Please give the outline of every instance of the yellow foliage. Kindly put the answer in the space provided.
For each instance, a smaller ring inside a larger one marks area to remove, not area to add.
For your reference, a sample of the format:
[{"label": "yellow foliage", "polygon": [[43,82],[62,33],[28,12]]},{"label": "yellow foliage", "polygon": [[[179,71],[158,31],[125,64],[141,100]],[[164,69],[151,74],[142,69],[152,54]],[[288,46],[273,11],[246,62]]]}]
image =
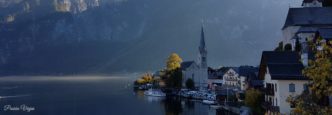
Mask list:
[{"label": "yellow foliage", "polygon": [[174,53],[173,53],[168,57],[167,61],[166,65],[167,63],[167,70],[169,71],[174,70],[181,67],[181,64],[182,60],[178,54]]},{"label": "yellow foliage", "polygon": [[149,73],[146,73],[142,75],[140,79],[136,80],[137,83],[141,84],[148,83],[152,83],[153,81],[153,75]]}]

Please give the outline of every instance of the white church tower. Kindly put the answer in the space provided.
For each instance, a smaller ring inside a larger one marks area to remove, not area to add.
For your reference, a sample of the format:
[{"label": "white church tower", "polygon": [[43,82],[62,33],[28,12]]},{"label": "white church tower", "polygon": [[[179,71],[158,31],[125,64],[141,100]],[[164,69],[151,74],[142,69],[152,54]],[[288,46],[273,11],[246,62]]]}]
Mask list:
[{"label": "white church tower", "polygon": [[201,89],[205,89],[207,86],[208,75],[207,58],[207,50],[205,42],[204,28],[202,25],[201,32],[201,38],[199,48],[199,54],[198,58],[199,56],[197,63],[199,67],[199,85]]},{"label": "white church tower", "polygon": [[201,33],[201,37],[199,49],[199,59],[198,64],[199,64],[201,68],[207,68],[207,51],[205,43],[204,29],[202,26]]},{"label": "white church tower", "polygon": [[182,72],[184,77],[183,78],[183,84],[185,87],[185,83],[188,79],[192,79],[194,81],[195,85],[195,87],[200,89],[203,90],[207,88],[208,84],[207,82],[208,78],[208,74],[207,57],[207,50],[205,42],[204,30],[203,26],[201,30],[201,35],[199,47],[199,52],[198,59],[195,61],[190,61],[182,62],[181,65]]}]

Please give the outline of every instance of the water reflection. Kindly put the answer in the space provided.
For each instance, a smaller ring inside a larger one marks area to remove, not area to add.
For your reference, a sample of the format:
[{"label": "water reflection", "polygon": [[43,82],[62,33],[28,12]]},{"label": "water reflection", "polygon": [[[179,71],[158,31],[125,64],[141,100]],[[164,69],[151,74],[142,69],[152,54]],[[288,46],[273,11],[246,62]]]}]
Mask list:
[{"label": "water reflection", "polygon": [[215,109],[214,108],[210,108],[209,105],[202,104],[200,101],[196,100],[191,100],[183,98],[177,97],[158,97],[146,96],[144,95],[144,91],[135,91],[135,93],[138,99],[153,103],[160,103],[160,104],[164,110],[165,114],[166,115],[215,115],[217,114]]}]

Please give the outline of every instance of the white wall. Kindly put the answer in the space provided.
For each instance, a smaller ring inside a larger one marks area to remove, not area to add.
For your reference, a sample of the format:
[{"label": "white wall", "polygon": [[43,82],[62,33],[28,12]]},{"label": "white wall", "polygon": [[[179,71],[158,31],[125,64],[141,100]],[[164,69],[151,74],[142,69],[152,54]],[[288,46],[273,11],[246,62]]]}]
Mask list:
[{"label": "white wall", "polygon": [[292,40],[291,39],[299,29],[301,27],[299,26],[290,26],[282,30],[283,36],[283,45],[290,43],[292,43]]},{"label": "white wall", "polygon": [[183,72],[183,86],[185,86],[185,83],[187,79],[192,78],[195,83],[195,87],[207,87],[208,77],[208,73],[207,68],[199,68],[197,65],[193,64],[185,70]]},{"label": "white wall", "polygon": [[[266,87],[266,83],[271,83],[275,85],[277,85],[274,96],[267,96],[266,95],[265,100],[268,101],[268,98],[271,97],[274,103],[273,102],[273,106],[279,106],[280,110],[280,113],[285,114],[290,114],[291,110],[290,105],[286,100],[290,95],[294,96],[299,95],[303,92],[304,88],[304,84],[308,83],[308,81],[306,80],[272,80],[268,70],[268,67],[267,69],[267,74],[265,74],[264,85],[265,89]],[[292,82],[295,86],[295,92],[289,92],[289,84],[291,84]]]},{"label": "white wall", "polygon": [[[240,84],[238,83],[240,80],[238,73],[236,73],[233,69],[229,69],[223,76],[223,82],[224,82],[223,84],[231,86],[235,86],[240,87]],[[234,73],[233,75],[230,73]]]}]

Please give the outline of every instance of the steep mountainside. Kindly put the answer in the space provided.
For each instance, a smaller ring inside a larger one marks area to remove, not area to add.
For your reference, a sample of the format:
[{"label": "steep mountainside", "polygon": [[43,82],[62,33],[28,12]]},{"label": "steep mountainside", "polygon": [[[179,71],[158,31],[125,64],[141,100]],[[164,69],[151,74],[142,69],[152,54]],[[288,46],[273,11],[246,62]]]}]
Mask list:
[{"label": "steep mountainside", "polygon": [[261,50],[272,49],[281,36],[280,30],[288,9],[289,3],[296,4],[287,0],[280,1],[270,0],[253,0],[249,2],[245,0],[226,1],[214,0],[103,0],[0,0],[0,75],[43,74],[74,74],[97,73],[127,72],[153,70],[162,68],[166,58],[171,52],[177,52],[186,60],[196,59],[201,25],[204,23],[208,53],[208,62],[209,66],[250,64],[254,65],[258,63]]}]

